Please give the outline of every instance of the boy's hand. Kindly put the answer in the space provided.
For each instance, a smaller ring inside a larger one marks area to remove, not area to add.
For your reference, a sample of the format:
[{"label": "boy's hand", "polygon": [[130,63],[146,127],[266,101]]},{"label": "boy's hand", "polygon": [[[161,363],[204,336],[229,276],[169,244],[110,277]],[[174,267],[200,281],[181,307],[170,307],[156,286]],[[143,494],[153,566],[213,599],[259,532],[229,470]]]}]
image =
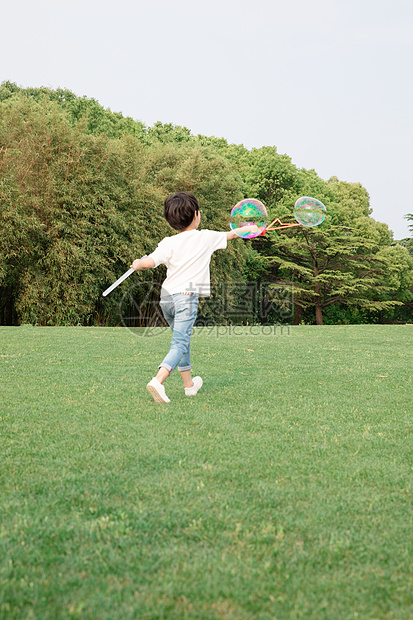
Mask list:
[{"label": "boy's hand", "polygon": [[258,226],[255,224],[251,224],[234,229],[229,232],[227,232],[227,240],[232,240],[238,237],[237,233],[241,232],[245,233],[250,232],[256,233],[260,230]]},{"label": "boy's hand", "polygon": [[134,260],[131,266],[135,271],[147,269],[152,268],[156,265],[153,259],[149,257],[146,256],[142,258]]},{"label": "boy's hand", "polygon": [[251,232],[255,233],[259,232],[259,227],[255,224],[251,224],[249,225],[243,226],[235,230],[240,230],[243,232]]},{"label": "boy's hand", "polygon": [[132,268],[136,271],[140,270],[140,267],[141,259],[135,259],[132,264],[131,267]]}]

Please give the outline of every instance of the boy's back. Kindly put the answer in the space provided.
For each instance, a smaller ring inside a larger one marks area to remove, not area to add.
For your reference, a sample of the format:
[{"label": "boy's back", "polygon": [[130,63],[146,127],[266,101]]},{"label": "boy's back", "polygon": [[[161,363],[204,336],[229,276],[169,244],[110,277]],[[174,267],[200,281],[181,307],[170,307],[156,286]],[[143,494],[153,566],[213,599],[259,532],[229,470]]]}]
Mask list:
[{"label": "boy's back", "polygon": [[158,245],[154,252],[149,255],[157,266],[164,263],[167,267],[167,278],[163,283],[161,297],[184,292],[194,292],[201,296],[210,296],[210,275],[209,266],[212,253],[216,250],[227,248],[227,233],[208,230],[198,230],[194,229],[182,232],[176,235],[164,238]]}]

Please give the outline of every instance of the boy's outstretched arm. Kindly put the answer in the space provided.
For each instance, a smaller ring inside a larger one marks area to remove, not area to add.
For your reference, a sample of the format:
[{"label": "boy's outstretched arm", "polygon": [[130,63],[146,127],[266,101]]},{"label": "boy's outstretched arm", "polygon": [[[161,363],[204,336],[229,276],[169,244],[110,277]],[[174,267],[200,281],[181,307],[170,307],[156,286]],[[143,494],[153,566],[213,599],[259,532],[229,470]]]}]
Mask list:
[{"label": "boy's outstretched arm", "polygon": [[242,231],[243,233],[250,232],[258,232],[259,228],[258,226],[254,224],[255,225],[250,225],[234,229],[226,233],[227,237],[227,240],[232,240],[238,237],[237,233]]},{"label": "boy's outstretched arm", "polygon": [[144,257],[146,258],[136,259],[134,260],[131,266],[135,271],[148,269],[151,268],[155,267],[155,263],[153,259],[150,257]]}]

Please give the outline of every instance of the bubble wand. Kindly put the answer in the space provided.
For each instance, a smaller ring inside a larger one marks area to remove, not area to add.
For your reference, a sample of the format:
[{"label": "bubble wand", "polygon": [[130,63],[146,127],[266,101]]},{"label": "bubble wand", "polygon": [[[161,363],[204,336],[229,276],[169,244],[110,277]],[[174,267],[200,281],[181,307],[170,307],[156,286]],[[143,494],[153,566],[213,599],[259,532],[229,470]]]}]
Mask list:
[{"label": "bubble wand", "polygon": [[[106,297],[108,295],[120,284],[131,275],[136,271],[132,268],[131,268],[127,271],[117,280],[102,293],[102,295]],[[147,257],[146,255],[142,257],[142,259]]]},{"label": "bubble wand", "polygon": [[[268,231],[286,229],[299,226],[312,227],[321,224],[325,217],[326,211],[325,205],[317,199],[306,196],[298,199],[294,206],[294,217],[298,223],[284,223],[278,218],[274,219],[271,223],[267,225],[268,214],[264,204],[255,199],[245,199],[241,201],[232,209],[230,219],[230,226],[232,230],[241,229],[236,232],[237,236],[245,239],[249,239],[264,235]],[[242,227],[256,225],[258,230],[254,232],[250,231],[242,232]]]},{"label": "bubble wand", "polygon": [[[277,230],[295,227],[299,226],[303,226],[302,225],[301,223],[284,223],[278,218],[277,218],[267,226],[261,234],[262,235],[263,235],[268,231],[273,230]],[[281,224],[279,226],[275,226],[273,225],[277,223]]]}]

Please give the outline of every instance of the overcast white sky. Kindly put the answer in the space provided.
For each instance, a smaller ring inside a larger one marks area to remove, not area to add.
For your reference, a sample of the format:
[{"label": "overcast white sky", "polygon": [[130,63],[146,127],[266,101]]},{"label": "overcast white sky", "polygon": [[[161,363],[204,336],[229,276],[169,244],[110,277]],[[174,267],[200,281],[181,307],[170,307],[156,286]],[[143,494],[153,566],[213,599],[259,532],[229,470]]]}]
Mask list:
[{"label": "overcast white sky", "polygon": [[62,87],[98,100],[103,105],[151,125],[158,120],[186,126],[195,134],[215,135],[250,148],[273,144],[299,167],[314,168],[324,180],[334,175],[343,180],[363,183],[370,195],[374,219],[387,223],[397,239],[410,235],[403,215],[413,212],[412,172],[413,168],[413,0],[119,0],[115,2],[107,0],[1,0],[0,81],[9,80],[24,86]]}]

